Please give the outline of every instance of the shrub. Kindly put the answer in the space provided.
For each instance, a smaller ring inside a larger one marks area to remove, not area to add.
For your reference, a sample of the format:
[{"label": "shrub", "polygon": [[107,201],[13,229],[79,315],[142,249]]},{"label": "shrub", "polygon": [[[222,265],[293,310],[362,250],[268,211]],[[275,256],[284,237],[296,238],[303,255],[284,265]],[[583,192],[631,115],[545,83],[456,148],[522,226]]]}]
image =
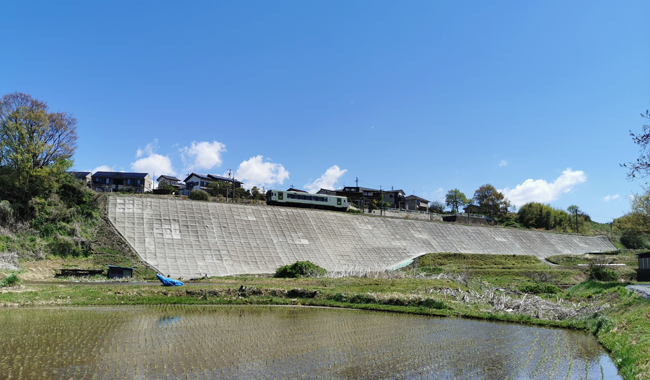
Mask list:
[{"label": "shrub", "polygon": [[289,278],[312,277],[317,277],[322,276],[326,274],[326,269],[320,267],[314,264],[309,261],[298,261],[296,263],[280,267],[276,271],[274,278]]},{"label": "shrub", "polygon": [[15,284],[19,283],[20,281],[17,276],[16,273],[12,273],[10,276],[1,281],[0,282],[0,287],[3,287],[12,286]]},{"label": "shrub", "polygon": [[190,193],[189,197],[191,200],[208,201],[209,199],[209,195],[206,191],[200,190],[192,190]]},{"label": "shrub", "polygon": [[433,309],[447,309],[447,308],[446,304],[442,301],[437,301],[429,298],[429,299],[422,300],[419,304],[419,306],[420,306]]},{"label": "shrub", "polygon": [[356,294],[350,298],[348,302],[358,304],[370,304],[375,303],[378,301],[372,295],[364,293],[360,294]]},{"label": "shrub", "polygon": [[591,265],[590,268],[590,279],[606,282],[618,281],[620,275],[615,270],[599,265]]},{"label": "shrub", "polygon": [[14,211],[9,201],[3,200],[0,204],[0,223],[4,224],[8,224],[13,223],[14,219]]},{"label": "shrub", "polygon": [[48,245],[52,254],[63,257],[69,256],[78,257],[83,256],[87,256],[91,253],[89,249],[86,245],[78,244],[71,238],[65,236],[57,235],[52,238],[52,239]]},{"label": "shrub", "polygon": [[642,235],[633,233],[626,232],[621,236],[620,241],[624,246],[625,248],[630,249],[642,249],[647,247],[647,241]]},{"label": "shrub", "polygon": [[552,284],[544,283],[536,283],[534,284],[525,284],[518,287],[518,290],[522,292],[536,294],[555,294],[563,292],[560,288]]}]

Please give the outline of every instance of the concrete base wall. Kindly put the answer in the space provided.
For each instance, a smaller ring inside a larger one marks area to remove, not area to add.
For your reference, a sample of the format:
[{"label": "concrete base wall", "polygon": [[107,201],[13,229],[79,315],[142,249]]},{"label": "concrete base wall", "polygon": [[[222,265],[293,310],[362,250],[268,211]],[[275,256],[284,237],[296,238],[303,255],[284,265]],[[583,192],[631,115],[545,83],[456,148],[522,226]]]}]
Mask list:
[{"label": "concrete base wall", "polygon": [[122,196],[109,196],[108,213],[110,221],[143,260],[163,274],[187,279],[208,276],[273,273],[279,266],[309,260],[329,271],[386,269],[426,253],[439,252],[532,255],[542,258],[560,254],[579,254],[616,250],[606,237],[588,237],[486,227],[466,226],[442,223],[385,218],[294,208],[249,206],[184,200]]},{"label": "concrete base wall", "polygon": [[442,217],[442,221],[448,222],[464,224],[482,225],[486,226],[490,224],[486,219],[478,217],[471,217],[459,215],[452,215],[450,216],[446,216]]}]

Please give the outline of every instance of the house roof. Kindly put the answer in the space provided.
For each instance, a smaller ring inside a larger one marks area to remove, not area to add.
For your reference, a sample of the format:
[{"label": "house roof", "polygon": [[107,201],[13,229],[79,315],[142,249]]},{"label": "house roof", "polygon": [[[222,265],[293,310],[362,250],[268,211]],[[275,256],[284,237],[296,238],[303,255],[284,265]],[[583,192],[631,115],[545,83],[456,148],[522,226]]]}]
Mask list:
[{"label": "house roof", "polygon": [[93,173],[89,172],[82,172],[70,171],[72,172],[68,172],[76,177],[86,177],[91,174]]},{"label": "house roof", "polygon": [[150,174],[146,173],[123,172],[110,172],[98,171],[93,174],[93,177],[111,178],[115,176],[125,178],[144,178],[148,176]]},{"label": "house roof", "polygon": [[[212,179],[216,179],[216,180],[232,182],[233,180],[233,179],[226,177],[220,176],[218,175],[208,174],[208,177]],[[235,182],[238,183],[242,183],[242,182],[235,179]]]},{"label": "house roof", "polygon": [[203,174],[196,173],[192,172],[185,178],[184,182],[186,182],[193,176],[195,176],[201,179],[210,180],[210,179],[207,175]]},{"label": "house roof", "polygon": [[[186,182],[193,176],[195,176],[201,179],[208,181],[224,181],[230,182],[234,181],[230,178],[217,175],[209,174],[205,174],[195,173],[193,172],[183,181]],[[241,183],[243,182],[239,181],[235,180],[236,183]]]},{"label": "house roof", "polygon": [[162,179],[166,179],[172,181],[179,181],[181,180],[177,178],[172,176],[164,175],[162,175],[156,180],[159,181]]},{"label": "house roof", "polygon": [[358,189],[359,192],[379,192],[380,190],[370,188],[353,186],[347,186],[342,190],[339,191],[346,191],[345,189]]},{"label": "house roof", "polygon": [[410,200],[414,199],[419,200],[424,202],[428,202],[430,201],[423,198],[419,197],[415,195],[410,195],[406,197],[405,198],[405,199]]},{"label": "house roof", "polygon": [[286,191],[300,192],[304,193],[308,193],[309,192],[299,189],[294,188],[290,188],[287,190]]}]

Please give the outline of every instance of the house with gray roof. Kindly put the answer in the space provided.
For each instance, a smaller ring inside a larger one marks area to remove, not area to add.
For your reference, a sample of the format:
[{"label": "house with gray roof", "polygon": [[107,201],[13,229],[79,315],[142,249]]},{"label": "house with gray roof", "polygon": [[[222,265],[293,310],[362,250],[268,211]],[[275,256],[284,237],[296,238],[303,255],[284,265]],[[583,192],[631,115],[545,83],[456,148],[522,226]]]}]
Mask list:
[{"label": "house with gray roof", "polygon": [[407,210],[422,211],[427,211],[428,207],[429,201],[423,198],[419,197],[415,195],[410,195],[406,197],[405,196],[406,208]]},{"label": "house with gray roof", "polygon": [[116,172],[98,171],[92,175],[92,188],[97,191],[114,192],[121,191],[141,193],[153,191],[153,182],[148,173]]},{"label": "house with gray roof", "polygon": [[68,173],[74,176],[76,180],[88,187],[90,188],[91,186],[92,174],[91,172],[82,172],[70,171]]},{"label": "house with gray roof", "polygon": [[192,172],[185,180],[186,189],[190,191],[197,189],[201,189],[205,190],[210,183],[225,182],[231,184],[231,186],[234,180],[235,188],[242,188],[243,183],[234,179],[217,175],[209,174],[202,174]]}]

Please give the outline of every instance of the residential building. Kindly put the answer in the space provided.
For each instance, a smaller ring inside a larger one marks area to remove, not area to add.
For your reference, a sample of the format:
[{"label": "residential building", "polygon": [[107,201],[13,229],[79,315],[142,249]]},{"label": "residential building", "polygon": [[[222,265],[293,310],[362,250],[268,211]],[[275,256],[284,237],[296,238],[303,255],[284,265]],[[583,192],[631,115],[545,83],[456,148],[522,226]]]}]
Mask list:
[{"label": "residential building", "polygon": [[98,191],[108,191],[112,192],[117,191],[132,191],[137,193],[150,192],[153,190],[153,182],[147,173],[115,172],[110,172],[98,171],[92,175],[92,188]]},{"label": "residential building", "polygon": [[362,187],[345,187],[339,190],[335,190],[335,195],[339,196],[343,196],[349,198],[351,203],[358,205],[361,203],[365,203],[367,205],[374,200],[379,202],[381,199],[381,192],[380,190]]},{"label": "residential building", "polygon": [[290,188],[285,191],[301,192],[303,193],[307,193],[309,192],[299,189],[294,188]]},{"label": "residential building", "polygon": [[92,177],[92,173],[90,172],[77,172],[71,171],[73,172],[69,172],[69,174],[73,175],[78,181],[90,188],[91,186]]},{"label": "residential building", "polygon": [[232,184],[234,180],[235,188],[241,188],[243,184],[242,182],[235,180],[231,178],[221,176],[209,174],[201,174],[192,172],[184,181],[186,186],[187,190],[201,189],[205,190],[210,183],[223,182]]},{"label": "residential building", "polygon": [[427,211],[428,207],[429,201],[423,198],[414,195],[410,195],[406,197],[405,196],[406,210],[421,211]]},{"label": "residential building", "polygon": [[383,201],[389,203],[387,207],[392,208],[403,209],[406,207],[405,196],[405,192],[402,190],[387,190],[383,192]]},{"label": "residential building", "polygon": [[162,185],[168,185],[172,186],[177,190],[179,190],[185,188],[185,184],[175,177],[166,175],[162,175],[157,179],[158,185],[159,188]]}]

